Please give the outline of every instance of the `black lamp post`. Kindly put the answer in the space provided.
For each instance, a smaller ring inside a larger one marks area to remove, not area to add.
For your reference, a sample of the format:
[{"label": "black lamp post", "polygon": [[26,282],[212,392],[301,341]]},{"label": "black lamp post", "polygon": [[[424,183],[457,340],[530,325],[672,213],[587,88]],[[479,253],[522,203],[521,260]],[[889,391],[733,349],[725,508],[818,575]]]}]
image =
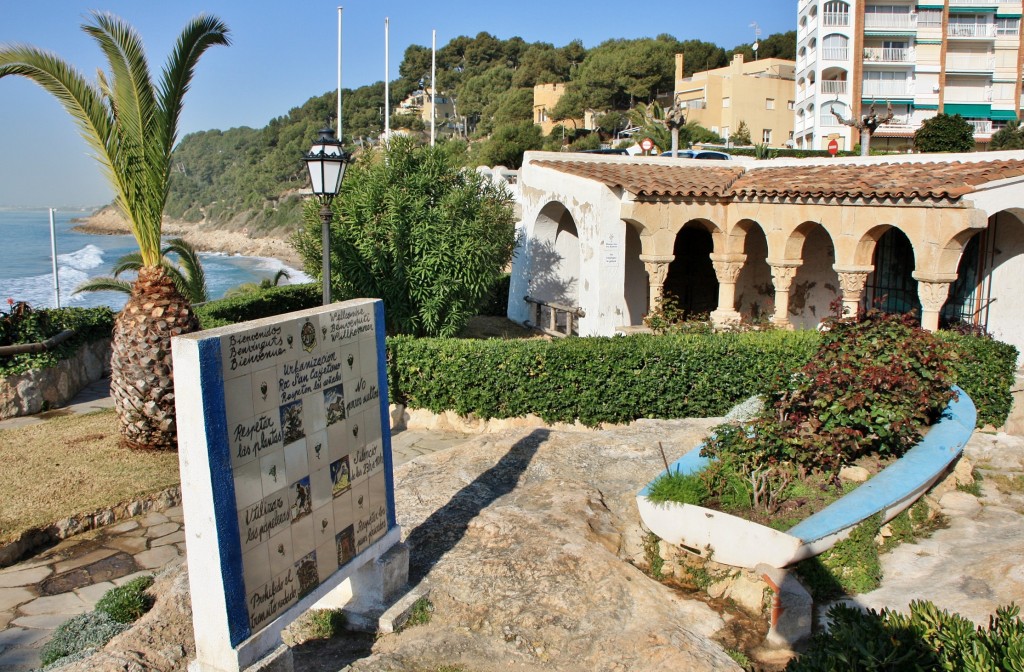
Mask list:
[{"label": "black lamp post", "polygon": [[330,269],[330,223],[332,218],[331,203],[339,191],[348,164],[351,160],[350,155],[342,150],[341,141],[335,138],[333,128],[324,128],[319,131],[319,136],[315,141],[310,151],[303,157],[310,175],[312,191],[321,205],[320,213],[322,226],[322,269],[323,305],[331,304]]}]

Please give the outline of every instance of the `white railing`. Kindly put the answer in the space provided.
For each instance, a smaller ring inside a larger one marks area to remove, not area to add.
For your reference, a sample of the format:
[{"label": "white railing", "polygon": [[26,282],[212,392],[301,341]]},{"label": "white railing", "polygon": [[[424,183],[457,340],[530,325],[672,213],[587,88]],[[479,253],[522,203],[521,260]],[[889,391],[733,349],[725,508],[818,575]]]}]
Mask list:
[{"label": "white railing", "polygon": [[895,115],[890,121],[886,123],[886,126],[899,127],[906,127],[917,126],[914,122],[911,114],[907,114],[903,115]]},{"label": "white railing", "polygon": [[950,0],[950,6],[989,6],[996,4],[996,0]]},{"label": "white railing", "polygon": [[917,21],[917,14],[895,14],[865,13],[865,29],[870,30],[886,29],[907,30],[912,30],[916,29]]},{"label": "white railing", "polygon": [[980,87],[973,89],[957,87],[956,91],[947,89],[945,100],[946,104],[977,103],[992,102],[993,92],[992,87]]},{"label": "white railing", "polygon": [[996,33],[996,28],[995,24],[962,24],[950,23],[947,27],[947,36],[953,38],[963,37],[961,38],[995,37]]},{"label": "white railing", "polygon": [[967,120],[969,124],[973,127],[973,134],[992,134],[992,122],[989,120]]},{"label": "white railing", "polygon": [[819,125],[822,127],[836,127],[842,125],[840,121],[829,111],[828,113],[822,113],[819,117]]},{"label": "white railing", "polygon": [[990,72],[994,69],[995,63],[994,57],[981,58],[962,55],[947,54],[946,70],[973,71],[979,71]]},{"label": "white railing", "polygon": [[821,51],[823,60],[841,61],[845,61],[848,59],[849,49],[845,47],[823,47]]},{"label": "white railing", "polygon": [[850,14],[847,12],[826,12],[822,14],[822,25],[829,27],[841,27],[850,25]]},{"label": "white railing", "polygon": [[865,80],[863,84],[862,95],[867,98],[884,97],[906,97],[914,94],[913,86],[905,80],[889,81],[879,81]]},{"label": "white railing", "polygon": [[864,49],[864,58],[866,61],[881,62],[893,62],[900,63],[911,62],[913,59],[913,50],[909,48],[890,48],[870,47]]},{"label": "white railing", "polygon": [[820,83],[820,89],[822,94],[845,94],[848,90],[848,80],[822,80]]}]

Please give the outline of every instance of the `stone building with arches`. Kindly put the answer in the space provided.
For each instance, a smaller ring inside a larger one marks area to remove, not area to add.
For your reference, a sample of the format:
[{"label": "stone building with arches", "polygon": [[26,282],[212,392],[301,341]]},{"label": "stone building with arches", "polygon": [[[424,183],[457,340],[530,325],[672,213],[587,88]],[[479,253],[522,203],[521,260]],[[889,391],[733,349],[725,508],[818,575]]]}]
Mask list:
[{"label": "stone building with arches", "polygon": [[644,316],[668,293],[689,313],[709,313],[717,326],[747,318],[769,320],[782,328],[815,328],[837,298],[848,311],[874,304],[891,311],[916,310],[927,329],[959,321],[978,324],[1024,351],[1024,152],[727,162],[527,152],[519,180],[523,240],[513,263],[508,316],[521,323],[531,319],[532,300],[581,308],[575,327],[579,335],[610,335],[643,323]]}]

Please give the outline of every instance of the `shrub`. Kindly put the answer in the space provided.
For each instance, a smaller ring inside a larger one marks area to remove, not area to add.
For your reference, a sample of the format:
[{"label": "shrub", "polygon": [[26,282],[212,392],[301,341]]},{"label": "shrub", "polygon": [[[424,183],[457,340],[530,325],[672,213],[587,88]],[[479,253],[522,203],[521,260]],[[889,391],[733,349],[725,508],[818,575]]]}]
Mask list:
[{"label": "shrub", "polygon": [[208,329],[250,320],[258,319],[319,306],[322,302],[322,292],[320,284],[306,284],[279,286],[256,292],[208,302],[194,308],[203,329]]},{"label": "shrub", "polygon": [[658,503],[669,501],[697,505],[701,505],[709,495],[708,487],[702,478],[697,474],[664,473],[653,482],[647,496],[651,502]]},{"label": "shrub", "polygon": [[950,361],[955,381],[971,398],[978,410],[978,427],[988,424],[999,426],[1005,422],[1012,405],[1011,389],[1014,383],[1018,352],[1015,346],[986,337],[962,334],[946,331],[936,333],[938,338],[953,347],[959,355]]},{"label": "shrub", "polygon": [[134,579],[120,586],[107,591],[95,605],[95,610],[104,613],[116,622],[125,624],[133,622],[146,613],[152,607],[154,599],[144,592],[153,584],[154,580],[152,576],[143,576]]},{"label": "shrub", "polygon": [[50,641],[43,646],[41,652],[41,663],[45,666],[65,657],[92,647],[101,647],[118,634],[127,629],[127,625],[117,622],[104,612],[94,611],[75,616],[57,627]]},{"label": "shrub", "polygon": [[909,616],[885,609],[879,612],[838,604],[829,611],[830,627],[827,632],[816,635],[805,653],[789,663],[786,672],[845,672],[851,670],[870,670],[880,672],[899,672],[905,670],[983,672],[1024,669],[1024,628],[1016,605],[1000,606],[990,618],[988,628],[978,627],[958,614],[940,610],[931,601],[911,601]]},{"label": "shrub", "polygon": [[786,465],[795,464],[801,473],[821,470],[837,479],[840,468],[865,455],[900,456],[920,440],[922,428],[935,421],[951,399],[953,375],[945,362],[957,356],[955,349],[932,334],[912,325],[907,317],[870,311],[862,321],[836,320],[830,323],[812,360],[773,391],[761,415],[743,427],[720,426],[706,444],[702,454],[720,460],[729,455],[738,461],[738,468],[755,482],[755,500],[757,504],[757,479],[763,480],[768,503],[774,491],[785,486]]},{"label": "shrub", "polygon": [[21,310],[0,316],[0,345],[7,345],[40,342],[56,335],[65,330],[75,330],[75,335],[51,349],[40,353],[29,353],[0,357],[0,376],[14,375],[33,369],[41,369],[57,365],[60,361],[69,357],[83,344],[102,338],[111,337],[114,319],[114,313],[107,307],[91,308],[32,309],[26,304],[14,304],[22,306]]},{"label": "shrub", "polygon": [[310,611],[307,622],[309,638],[314,639],[329,639],[338,635],[344,631],[347,620],[343,610],[339,609],[318,609]]}]

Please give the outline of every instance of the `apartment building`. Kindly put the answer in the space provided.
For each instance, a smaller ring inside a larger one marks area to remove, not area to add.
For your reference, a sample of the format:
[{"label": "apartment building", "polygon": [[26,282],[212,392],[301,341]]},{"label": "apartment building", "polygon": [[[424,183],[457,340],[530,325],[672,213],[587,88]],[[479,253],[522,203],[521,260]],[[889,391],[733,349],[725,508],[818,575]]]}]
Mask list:
[{"label": "apartment building", "polygon": [[683,55],[677,53],[675,67],[675,99],[686,108],[686,122],[694,121],[727,139],[736,131],[741,121],[746,123],[753,143],[765,143],[775,147],[792,146],[794,117],[794,79],[795,65],[793,61],[772,58],[745,62],[742,54],[736,54],[730,64],[724,67],[696,73],[687,78],[683,77]]},{"label": "apartment building", "polygon": [[1022,13],[1022,0],[799,0],[798,17],[794,143],[797,148],[825,149],[834,138],[842,149],[852,149],[859,141],[859,132],[839,122],[836,113],[844,119],[858,118],[873,106],[882,115],[891,103],[895,118],[875,131],[872,147],[896,150],[911,148],[914,133],[923,121],[939,113],[960,114],[974,126],[976,143],[982,147],[1001,126],[1018,117],[1021,100],[1022,57],[1020,24]]},{"label": "apartment building", "polygon": [[[413,91],[407,98],[400,103],[396,112],[400,114],[411,114],[419,117],[429,129],[431,118],[431,107],[432,89],[428,88]],[[434,113],[436,122],[439,127],[450,126],[454,128],[457,123],[455,105],[451,98],[440,93],[434,100]]]}]

